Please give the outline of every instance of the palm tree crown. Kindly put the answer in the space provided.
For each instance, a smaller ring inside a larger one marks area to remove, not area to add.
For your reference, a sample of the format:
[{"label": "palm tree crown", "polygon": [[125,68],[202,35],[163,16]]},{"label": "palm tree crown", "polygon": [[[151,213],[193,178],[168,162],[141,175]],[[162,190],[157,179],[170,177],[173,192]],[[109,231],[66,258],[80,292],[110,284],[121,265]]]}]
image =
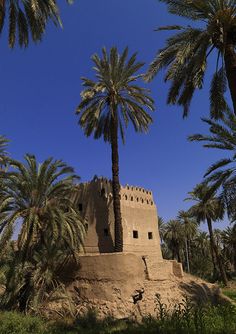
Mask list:
[{"label": "palm tree crown", "polygon": [[132,55],[131,59],[127,59],[128,53],[128,48],[126,48],[120,57],[117,50],[114,46],[108,55],[105,48],[102,49],[102,59],[96,54],[91,57],[95,65],[96,77],[96,81],[91,80],[86,78],[82,78],[85,89],[81,94],[82,100],[77,109],[77,114],[82,113],[80,117],[79,123],[84,130],[85,134],[89,137],[93,132],[95,140],[102,136],[105,141],[111,142],[112,121],[116,116],[122,139],[124,142],[124,128],[127,126],[130,119],[136,131],[143,132],[147,131],[152,119],[146,112],[144,108],[148,107],[150,110],[154,110],[153,101],[149,94],[149,90],[140,87],[134,83],[142,76],[136,74],[144,64],[136,61],[136,54]]},{"label": "palm tree crown", "polygon": [[136,61],[136,54],[133,54],[128,60],[128,47],[120,56],[116,47],[112,47],[109,54],[104,47],[101,58],[96,54],[91,58],[95,65],[94,69],[96,73],[96,81],[85,78],[82,78],[85,89],[81,94],[82,100],[77,109],[77,114],[81,113],[79,123],[84,131],[86,136],[94,135],[95,140],[101,137],[111,144],[112,158],[112,177],[113,201],[115,224],[115,251],[119,252],[123,252],[123,235],[120,204],[119,158],[118,149],[118,131],[124,143],[125,139],[125,130],[130,120],[133,125],[136,132],[147,132],[148,126],[152,123],[152,119],[145,109],[154,110],[154,103],[149,94],[149,90],[140,87],[136,83],[141,76],[137,73],[144,64]]},{"label": "palm tree crown", "polygon": [[212,226],[212,222],[223,218],[224,214],[224,206],[222,202],[219,198],[215,196],[215,192],[211,192],[206,183],[198,184],[193,190],[194,191],[187,193],[191,196],[187,199],[196,202],[189,210],[190,215],[196,218],[197,222],[207,222],[209,233],[211,246],[212,258],[214,264],[216,259],[221,275],[223,281],[226,286],[227,284],[227,279],[224,266],[223,261],[219,252],[215,241],[214,234]]},{"label": "palm tree crown", "polygon": [[209,196],[210,189],[209,188],[206,184],[202,183],[203,184],[198,184],[192,191],[188,193],[191,196],[186,200],[190,200],[195,202],[197,204],[195,204],[190,208],[189,213],[192,217],[197,218],[195,219],[199,222],[197,223],[203,222],[208,219],[215,221],[223,218],[224,210],[222,203],[219,198],[215,197],[215,193],[211,194],[211,196]]},{"label": "palm tree crown", "polygon": [[177,258],[178,261],[181,262],[180,251],[180,246],[183,242],[183,237],[184,237],[183,233],[183,229],[182,226],[178,220],[175,220],[173,219],[168,221],[165,227],[164,239],[168,245],[172,252],[172,259]]},{"label": "palm tree crown", "polygon": [[1,135],[0,136],[0,166],[2,166],[6,165],[8,157],[8,152],[6,150],[7,146],[9,142],[9,140],[5,137]]},{"label": "palm tree crown", "polygon": [[197,230],[197,223],[195,219],[191,217],[188,211],[187,211],[182,210],[178,212],[178,216],[177,219],[180,223],[182,227],[184,239],[185,239],[185,245],[186,259],[187,269],[189,273],[190,271],[190,255],[191,241],[196,234]]},{"label": "palm tree crown", "polygon": [[236,217],[235,202],[236,204],[236,186],[235,188],[236,180],[236,116],[231,112],[226,112],[222,120],[214,121],[207,119],[202,120],[209,125],[210,134],[207,135],[196,134],[188,137],[190,141],[195,141],[204,142],[203,146],[207,148],[212,148],[227,151],[230,153],[231,157],[227,157],[216,162],[209,167],[205,174],[206,181],[213,190],[217,190],[218,188],[223,187],[223,197],[225,198],[228,205],[228,212],[231,217]]},{"label": "palm tree crown", "polygon": [[195,240],[195,245],[199,252],[203,257],[207,257],[209,252],[209,234],[208,236],[207,232],[199,231],[198,232],[196,236],[194,242]]},{"label": "palm tree crown", "polygon": [[30,155],[25,156],[26,164],[16,161],[11,160],[11,166],[15,169],[6,173],[6,185],[1,202],[1,209],[4,213],[0,220],[0,227],[2,231],[0,243],[4,247],[4,243],[11,238],[14,228],[17,223],[21,223],[21,227],[18,239],[18,247],[25,255],[29,254],[39,245],[44,244],[45,237],[50,235],[51,241],[63,243],[70,248],[72,253],[77,254],[81,246],[85,232],[84,227],[78,209],[74,207],[71,199],[71,195],[75,178],[73,170],[61,161],[50,158],[38,165],[35,157]]},{"label": "palm tree crown", "polygon": [[167,72],[165,77],[165,81],[170,81],[171,85],[168,96],[168,103],[183,106],[184,112],[184,117],[188,115],[190,103],[192,99],[195,89],[200,89],[203,87],[204,77],[207,66],[207,62],[212,51],[216,50],[216,69],[211,82],[210,99],[210,105],[211,117],[218,118],[229,108],[224,95],[227,89],[227,78],[234,107],[234,111],[236,114],[236,91],[235,87],[236,77],[236,56],[235,52],[236,38],[236,1],[232,0],[159,0],[167,4],[170,13],[175,14],[194,21],[201,21],[205,26],[196,28],[189,25],[187,27],[179,26],[168,26],[159,28],[158,30],[177,30],[181,31],[168,39],[165,47],[158,52],[156,57],[150,66],[145,78],[149,82],[161,69],[166,68]]},{"label": "palm tree crown", "polygon": [[9,26],[8,31],[8,40],[10,48],[14,47],[17,39],[21,47],[26,47],[29,42],[29,35],[31,35],[32,40],[35,42],[40,41],[45,31],[46,25],[48,20],[52,20],[56,25],[60,23],[59,12],[56,0],[21,0],[17,1],[13,0],[0,1],[0,33],[2,32],[6,19]]},{"label": "palm tree crown", "polygon": [[183,230],[185,237],[189,238],[193,238],[197,231],[197,224],[196,220],[192,217],[191,217],[189,212],[188,211],[180,210],[178,213],[178,215],[177,220],[182,224]]},{"label": "palm tree crown", "polygon": [[231,263],[233,263],[235,272],[236,270],[236,225],[235,225],[231,227],[227,227],[222,233],[222,239],[224,246],[224,251],[229,259],[231,259]]}]

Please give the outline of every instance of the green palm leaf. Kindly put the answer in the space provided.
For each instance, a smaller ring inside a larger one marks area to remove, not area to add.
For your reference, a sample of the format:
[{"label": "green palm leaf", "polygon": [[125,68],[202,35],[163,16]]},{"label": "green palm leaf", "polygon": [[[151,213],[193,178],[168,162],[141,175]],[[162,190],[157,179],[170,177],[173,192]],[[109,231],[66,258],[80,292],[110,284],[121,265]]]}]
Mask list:
[{"label": "green palm leaf", "polygon": [[[13,0],[7,0],[5,1],[1,1],[0,6],[0,33],[3,31],[4,24],[8,23],[8,39],[9,47],[12,48],[18,43],[20,47],[27,47],[31,36],[31,39],[35,42],[41,41],[46,28],[47,22],[52,21],[56,26],[61,25],[58,6],[56,0],[21,0],[17,1]],[[68,3],[72,3],[74,1],[67,0]]]},{"label": "green palm leaf", "polygon": [[[202,28],[196,28],[190,25],[183,27],[176,25],[165,26],[157,29],[158,31],[167,30],[182,30],[174,35],[167,39],[165,47],[158,51],[145,76],[145,81],[151,81],[159,72],[162,68],[166,70],[165,81],[170,82],[170,86],[167,101],[168,104],[176,104],[183,107],[183,117],[188,115],[192,99],[196,90],[203,88],[204,82],[204,78],[207,67],[207,63],[211,56],[216,55],[216,70],[212,79],[210,93],[210,116],[215,119],[221,118],[225,112],[230,110],[224,95],[229,87],[235,112],[236,115],[236,91],[235,87],[236,75],[234,70],[236,58],[235,48],[236,44],[236,5],[235,1],[227,0],[222,1],[216,0],[159,0],[167,5],[169,12],[200,23]],[[221,63],[221,70],[217,69]]]},{"label": "green palm leaf", "polygon": [[112,152],[113,198],[113,204],[115,220],[115,251],[123,251],[123,238],[119,191],[120,191],[119,172],[118,138],[119,133],[124,144],[125,140],[125,130],[130,122],[136,132],[147,132],[152,119],[147,110],[154,111],[154,102],[150,95],[150,91],[139,86],[138,83],[143,75],[138,73],[144,64],[137,61],[137,53],[133,54],[129,59],[128,54],[128,47],[119,55],[117,48],[113,47],[109,52],[103,47],[101,58],[97,53],[91,57],[94,64],[95,80],[82,78],[84,89],[81,94],[81,101],[76,110],[76,113],[79,117],[79,124],[83,130],[86,136],[92,136],[96,139],[103,138],[105,142],[110,142]]},{"label": "green palm leaf", "polygon": [[199,141],[205,143],[202,145],[206,148],[211,148],[223,150],[229,152],[230,156],[219,160],[212,164],[208,169],[205,174],[205,179],[212,191],[221,190],[221,197],[225,199],[228,204],[230,211],[228,211],[229,217],[235,216],[235,210],[233,209],[234,205],[232,200],[230,207],[230,199],[227,194],[230,194],[231,198],[234,198],[233,194],[234,190],[236,195],[236,189],[230,185],[234,184],[236,181],[236,148],[236,116],[231,112],[227,110],[224,114],[224,116],[222,120],[215,121],[206,119],[203,119],[204,122],[209,125],[210,134],[204,135],[199,134],[190,136],[189,139],[191,141]]},{"label": "green palm leaf", "polygon": [[1,211],[4,217],[0,239],[0,243],[5,240],[7,234],[9,242],[14,226],[20,221],[21,227],[17,242],[19,249],[26,258],[39,244],[43,244],[46,235],[50,234],[53,242],[63,241],[71,245],[72,250],[77,252],[81,248],[85,232],[83,222],[78,209],[74,207],[71,197],[74,186],[74,181],[78,179],[74,174],[73,169],[61,161],[50,158],[46,160],[41,164],[37,163],[35,156],[31,155],[25,155],[25,164],[15,160],[11,160],[11,165],[13,169],[5,174],[5,187],[2,193]]}]

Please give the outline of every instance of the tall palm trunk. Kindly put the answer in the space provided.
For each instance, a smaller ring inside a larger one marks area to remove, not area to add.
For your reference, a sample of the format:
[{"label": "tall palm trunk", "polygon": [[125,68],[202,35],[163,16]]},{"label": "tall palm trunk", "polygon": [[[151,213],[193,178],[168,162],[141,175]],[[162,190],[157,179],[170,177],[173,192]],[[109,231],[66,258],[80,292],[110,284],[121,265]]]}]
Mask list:
[{"label": "tall palm trunk", "polygon": [[188,243],[188,239],[186,236],[185,240],[185,244],[186,258],[187,269],[188,273],[190,273],[190,269],[189,258],[189,254]]},{"label": "tall palm trunk", "polygon": [[112,181],[113,199],[114,217],[115,223],[114,221],[115,227],[115,240],[114,251],[117,252],[122,252],[123,250],[123,232],[121,215],[120,198],[120,193],[119,170],[119,166],[118,143],[118,124],[117,115],[115,111],[112,118],[111,133],[111,139],[112,161]]},{"label": "tall palm trunk", "polygon": [[234,243],[233,248],[234,249],[233,262],[235,273],[236,271],[236,243]]},{"label": "tall palm trunk", "polygon": [[229,36],[228,40],[226,45],[224,57],[226,72],[226,74],[231,95],[232,101],[233,102],[234,114],[236,114],[236,59],[235,46],[233,42]]},{"label": "tall palm trunk", "polygon": [[192,260],[192,250],[191,241],[189,238],[187,241],[188,252],[189,262],[189,266],[190,268],[190,264]]},{"label": "tall palm trunk", "polygon": [[233,262],[234,270],[236,273],[236,240],[234,236],[236,232],[236,224],[235,224],[232,230],[233,236],[233,246],[232,244],[233,248]]},{"label": "tall palm trunk", "polygon": [[179,244],[177,241],[176,248],[176,253],[178,262],[181,262],[180,249]]},{"label": "tall palm trunk", "polygon": [[217,267],[217,263],[214,250],[213,249],[211,242],[210,243],[210,249],[212,261],[213,267],[213,278],[217,277],[218,276],[217,272],[218,273]]},{"label": "tall palm trunk", "polygon": [[228,282],[227,278],[223,264],[222,259],[218,251],[218,249],[215,243],[213,232],[211,219],[209,218],[207,218],[207,221],[210,238],[210,242],[212,250],[212,251],[215,255],[216,259],[219,269],[223,283],[226,285],[228,284]]}]

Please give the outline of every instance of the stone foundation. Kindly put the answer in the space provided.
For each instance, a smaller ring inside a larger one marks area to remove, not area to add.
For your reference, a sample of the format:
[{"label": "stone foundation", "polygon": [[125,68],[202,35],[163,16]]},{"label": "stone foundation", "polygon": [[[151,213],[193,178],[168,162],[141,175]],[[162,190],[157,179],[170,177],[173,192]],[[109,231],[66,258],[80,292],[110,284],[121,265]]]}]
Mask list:
[{"label": "stone foundation", "polygon": [[220,296],[220,291],[217,286],[210,284],[189,275],[183,274],[182,265],[174,261],[169,261],[155,262],[155,258],[151,256],[138,256],[134,254],[124,253],[110,253],[108,254],[102,254],[84,255],[80,257],[78,268],[74,267],[70,272],[70,283],[67,284],[67,288],[73,297],[79,314],[86,313],[89,308],[93,308],[97,310],[99,317],[104,317],[110,315],[116,318],[122,318],[133,317],[137,319],[144,316],[156,314],[155,305],[155,299],[156,293],[160,295],[163,302],[169,307],[181,302],[183,298],[187,295],[194,299],[200,297],[202,301],[216,300]]}]

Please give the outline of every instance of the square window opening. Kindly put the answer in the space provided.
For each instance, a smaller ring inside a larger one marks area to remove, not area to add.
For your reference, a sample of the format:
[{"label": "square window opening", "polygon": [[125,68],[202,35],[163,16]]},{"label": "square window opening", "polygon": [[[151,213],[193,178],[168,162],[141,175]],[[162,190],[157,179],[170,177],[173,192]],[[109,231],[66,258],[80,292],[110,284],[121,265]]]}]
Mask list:
[{"label": "square window opening", "polygon": [[138,239],[138,232],[139,231],[135,230],[133,232],[133,237],[134,239]]},{"label": "square window opening", "polygon": [[105,228],[104,231],[104,236],[108,237],[109,236],[109,232],[108,228]]},{"label": "square window opening", "polygon": [[149,240],[153,239],[153,233],[152,232],[148,232],[148,238]]},{"label": "square window opening", "polygon": [[81,213],[83,209],[83,207],[82,203],[79,203],[78,205],[78,209]]}]

